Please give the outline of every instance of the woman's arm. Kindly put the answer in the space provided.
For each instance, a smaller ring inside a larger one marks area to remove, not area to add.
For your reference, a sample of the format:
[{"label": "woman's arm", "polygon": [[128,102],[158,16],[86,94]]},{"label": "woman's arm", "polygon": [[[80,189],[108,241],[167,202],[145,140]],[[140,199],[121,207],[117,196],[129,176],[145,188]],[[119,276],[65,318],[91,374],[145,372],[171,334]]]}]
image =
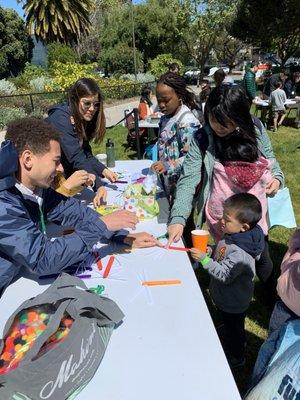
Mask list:
[{"label": "woman's arm", "polygon": [[271,172],[273,177],[277,179],[280,183],[280,187],[284,187],[284,175],[277,160],[276,159],[272,146],[271,142],[265,128],[261,122],[261,128],[258,130],[260,131],[258,135],[257,136],[258,146],[264,157],[272,162],[271,165]]},{"label": "woman's arm", "polygon": [[191,212],[193,199],[196,189],[196,188],[199,183],[201,175],[202,158],[202,154],[197,141],[194,137],[191,142],[189,151],[186,156],[182,166],[182,171],[178,182],[176,188],[176,197],[173,206],[171,210],[170,219],[170,224],[182,224],[184,227]]}]

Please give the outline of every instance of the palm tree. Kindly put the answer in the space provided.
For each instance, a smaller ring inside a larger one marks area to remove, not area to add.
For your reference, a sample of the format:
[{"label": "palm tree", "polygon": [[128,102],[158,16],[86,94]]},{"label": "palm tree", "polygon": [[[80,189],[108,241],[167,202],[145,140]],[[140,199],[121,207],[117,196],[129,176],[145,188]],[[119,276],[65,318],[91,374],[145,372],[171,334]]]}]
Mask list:
[{"label": "palm tree", "polygon": [[[25,12],[27,29],[39,39],[47,43],[57,41],[67,44],[76,43],[81,35],[89,33],[91,25],[89,17],[90,12],[94,9],[94,0],[25,0],[23,7]],[[17,0],[20,2],[23,0]]]}]

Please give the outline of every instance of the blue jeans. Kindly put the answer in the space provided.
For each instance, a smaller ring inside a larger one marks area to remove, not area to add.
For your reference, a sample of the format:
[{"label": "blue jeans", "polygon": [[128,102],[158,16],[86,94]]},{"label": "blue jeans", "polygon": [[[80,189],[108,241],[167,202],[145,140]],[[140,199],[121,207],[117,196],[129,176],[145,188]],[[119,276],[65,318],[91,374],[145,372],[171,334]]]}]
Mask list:
[{"label": "blue jeans", "polygon": [[269,336],[275,331],[281,328],[284,323],[295,319],[300,318],[283,303],[282,300],[278,300],[275,305],[270,319],[269,328]]}]

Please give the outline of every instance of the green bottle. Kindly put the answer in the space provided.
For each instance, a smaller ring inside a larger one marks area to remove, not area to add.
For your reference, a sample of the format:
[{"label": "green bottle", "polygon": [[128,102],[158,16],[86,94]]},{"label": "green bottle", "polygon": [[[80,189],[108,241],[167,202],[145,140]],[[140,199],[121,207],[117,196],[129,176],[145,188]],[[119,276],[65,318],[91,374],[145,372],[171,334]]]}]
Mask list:
[{"label": "green bottle", "polygon": [[107,167],[112,168],[110,167],[115,167],[115,153],[114,144],[112,140],[112,139],[109,138],[107,141],[106,145],[107,163]]}]

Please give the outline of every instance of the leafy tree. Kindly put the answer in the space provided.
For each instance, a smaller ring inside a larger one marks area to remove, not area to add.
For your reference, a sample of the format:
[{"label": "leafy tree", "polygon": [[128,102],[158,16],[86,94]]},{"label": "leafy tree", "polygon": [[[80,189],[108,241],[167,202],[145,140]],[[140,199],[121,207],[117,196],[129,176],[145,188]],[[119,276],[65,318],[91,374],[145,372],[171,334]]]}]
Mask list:
[{"label": "leafy tree", "polygon": [[48,67],[52,68],[51,67],[55,61],[58,61],[62,63],[71,63],[76,62],[77,58],[77,56],[74,50],[66,45],[59,43],[50,43],[47,47],[47,51]]},{"label": "leafy tree", "polygon": [[228,0],[181,0],[180,7],[178,14],[178,29],[180,33],[182,43],[184,44],[191,57],[200,69],[203,75],[205,65],[208,60],[218,38],[221,32],[222,33],[231,19],[235,9],[234,3]]},{"label": "leafy tree", "polygon": [[[90,29],[89,13],[93,10],[94,4],[93,0],[36,0],[25,0],[25,3],[23,7],[26,17],[26,23],[28,30],[36,35],[36,37],[47,43],[57,41],[67,44],[76,43],[81,35],[87,34]],[[16,1],[20,2],[23,0],[18,0]]]},{"label": "leafy tree", "polygon": [[32,55],[33,42],[27,33],[24,22],[23,21],[14,10],[0,7],[0,78],[3,78],[17,75],[24,67],[26,62],[30,60]]},{"label": "leafy tree", "polygon": [[180,5],[179,0],[147,0],[147,1],[136,6],[134,11],[135,15],[136,37],[136,44],[138,49],[143,52],[145,65],[147,65],[151,59],[153,59],[160,54],[170,53],[175,57],[182,59],[182,55],[181,34],[178,29],[177,25],[178,21],[178,13],[180,9]]},{"label": "leafy tree", "polygon": [[260,47],[265,50],[276,51],[281,59],[282,65],[290,56],[300,56],[300,27],[299,23],[300,17],[299,1],[295,0],[241,0],[238,9],[236,16],[231,26],[230,33],[237,38],[246,42]]},{"label": "leafy tree", "polygon": [[[108,48],[105,52],[102,52],[99,61],[99,65],[107,71],[119,74],[132,73],[134,72],[134,67],[133,48],[128,45],[128,44],[123,42],[119,42],[113,47]],[[142,54],[136,49],[137,70],[143,70]]]},{"label": "leafy tree", "polygon": [[97,21],[97,26],[99,30],[101,50],[102,54],[100,59],[104,58],[106,52],[113,53],[113,48],[120,42],[132,48],[132,16],[134,20],[136,49],[142,54],[145,67],[147,68],[149,61],[158,55],[166,52],[166,49],[175,56],[181,58],[182,48],[179,43],[180,37],[177,27],[177,20],[178,0],[147,0],[141,4],[131,6],[130,3],[119,0],[105,0],[107,1],[97,2],[96,8],[101,7],[101,12]]},{"label": "leafy tree", "polygon": [[216,40],[213,48],[215,52],[217,60],[221,61],[227,64],[230,70],[230,71],[238,64],[243,60],[244,56],[240,51],[245,48],[245,43],[241,41],[230,36],[226,30],[221,34],[220,34]]},{"label": "leafy tree", "polygon": [[178,63],[181,71],[183,66],[180,60],[176,59],[170,54],[160,54],[154,59],[150,62],[150,72],[157,78],[161,77],[160,76],[168,71],[168,68],[171,63]]}]

